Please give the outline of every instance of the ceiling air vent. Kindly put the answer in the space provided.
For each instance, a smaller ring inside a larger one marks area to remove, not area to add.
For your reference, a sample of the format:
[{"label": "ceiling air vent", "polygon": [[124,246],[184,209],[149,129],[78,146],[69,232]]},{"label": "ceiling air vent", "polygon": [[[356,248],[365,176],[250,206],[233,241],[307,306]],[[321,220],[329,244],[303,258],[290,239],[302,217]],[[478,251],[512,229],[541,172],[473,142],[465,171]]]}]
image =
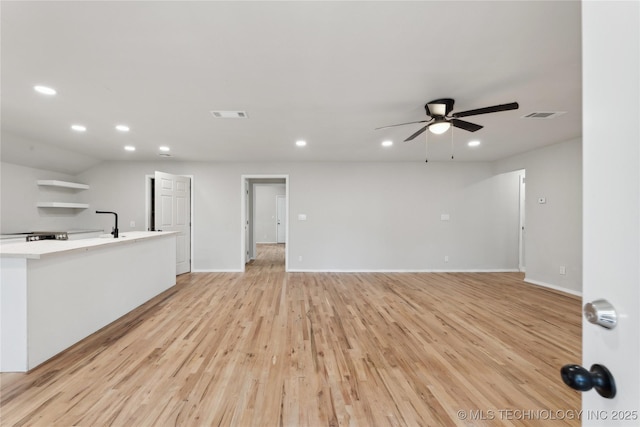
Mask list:
[{"label": "ceiling air vent", "polygon": [[248,118],[247,112],[243,111],[211,111],[211,113],[214,118],[223,119],[244,119]]},{"label": "ceiling air vent", "polygon": [[562,111],[558,111],[554,112],[544,111],[546,112],[533,112],[520,117],[526,119],[551,119],[559,116],[566,113],[566,112]]}]

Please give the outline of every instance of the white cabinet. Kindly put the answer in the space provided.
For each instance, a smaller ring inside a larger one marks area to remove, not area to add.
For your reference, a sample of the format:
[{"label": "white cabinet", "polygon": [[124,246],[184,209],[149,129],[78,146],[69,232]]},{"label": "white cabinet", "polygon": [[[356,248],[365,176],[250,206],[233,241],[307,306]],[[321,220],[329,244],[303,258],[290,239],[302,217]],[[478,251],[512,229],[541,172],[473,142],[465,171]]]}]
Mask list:
[{"label": "white cabinet", "polygon": [[[89,189],[89,185],[80,183],[71,182],[56,180],[38,180],[37,183],[40,186],[55,187],[53,188],[76,190],[84,190]],[[85,209],[89,207],[89,205],[85,203],[66,202],[58,201],[44,201],[40,202],[37,202],[37,207],[44,208],[55,208],[78,209]]]}]

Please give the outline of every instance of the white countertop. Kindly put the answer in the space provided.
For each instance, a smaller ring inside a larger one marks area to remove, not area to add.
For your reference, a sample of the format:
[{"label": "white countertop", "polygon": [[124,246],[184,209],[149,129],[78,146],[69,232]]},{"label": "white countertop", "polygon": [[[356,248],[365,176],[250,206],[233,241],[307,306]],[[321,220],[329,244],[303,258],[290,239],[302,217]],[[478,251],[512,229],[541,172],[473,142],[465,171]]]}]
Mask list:
[{"label": "white countertop", "polygon": [[140,240],[156,238],[177,234],[179,232],[169,231],[160,232],[138,231],[132,231],[128,232],[122,232],[117,240],[111,236],[107,237],[94,238],[75,240],[46,240],[29,242],[9,243],[0,246],[0,257],[16,258],[39,259],[47,256],[69,252],[83,251],[96,249],[115,245],[132,243]]}]

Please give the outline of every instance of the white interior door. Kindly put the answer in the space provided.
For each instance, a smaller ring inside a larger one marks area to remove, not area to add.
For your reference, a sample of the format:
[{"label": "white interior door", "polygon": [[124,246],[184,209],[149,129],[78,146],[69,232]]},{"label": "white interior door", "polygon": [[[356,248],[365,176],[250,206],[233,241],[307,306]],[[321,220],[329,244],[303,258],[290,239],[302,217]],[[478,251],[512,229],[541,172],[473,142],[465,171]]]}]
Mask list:
[{"label": "white interior door", "polygon": [[583,367],[590,371],[592,364],[604,365],[613,375],[617,390],[615,397],[611,399],[603,398],[594,390],[584,392],[582,421],[585,426],[640,425],[640,179],[640,3],[584,1],[582,5],[583,62],[583,195],[584,258],[583,303],[605,298],[616,309],[618,321],[614,329],[607,329],[583,320]]},{"label": "white interior door", "polygon": [[286,241],[287,215],[286,217],[286,196],[282,196],[278,195],[280,196],[276,196],[276,221],[277,219],[276,242],[279,243],[285,243]]},{"label": "white interior door", "polygon": [[155,212],[155,229],[165,231],[178,231],[176,238],[176,274],[182,274],[190,271],[191,255],[191,213],[190,209],[191,201],[191,183],[190,178],[156,171],[155,176],[154,204]]}]

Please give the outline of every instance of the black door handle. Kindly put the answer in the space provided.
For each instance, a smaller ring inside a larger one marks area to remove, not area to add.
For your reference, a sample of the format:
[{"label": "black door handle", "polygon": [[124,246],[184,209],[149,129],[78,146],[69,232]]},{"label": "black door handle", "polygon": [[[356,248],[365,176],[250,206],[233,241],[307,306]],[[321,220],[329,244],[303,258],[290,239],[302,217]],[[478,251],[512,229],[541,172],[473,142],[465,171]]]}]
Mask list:
[{"label": "black door handle", "polygon": [[602,397],[609,398],[614,398],[616,394],[616,388],[614,378],[608,369],[602,365],[594,364],[589,371],[578,365],[566,365],[561,368],[561,375],[564,383],[576,390],[583,391],[588,391],[594,388]]}]

